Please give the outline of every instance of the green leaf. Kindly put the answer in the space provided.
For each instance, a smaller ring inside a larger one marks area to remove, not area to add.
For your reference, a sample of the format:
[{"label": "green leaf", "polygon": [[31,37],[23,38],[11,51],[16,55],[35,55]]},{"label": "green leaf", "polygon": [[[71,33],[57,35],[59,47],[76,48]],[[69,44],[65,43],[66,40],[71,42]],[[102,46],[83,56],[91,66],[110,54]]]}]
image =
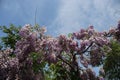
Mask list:
[{"label": "green leaf", "polygon": [[69,33],[68,36],[70,39],[72,37],[72,33]]}]

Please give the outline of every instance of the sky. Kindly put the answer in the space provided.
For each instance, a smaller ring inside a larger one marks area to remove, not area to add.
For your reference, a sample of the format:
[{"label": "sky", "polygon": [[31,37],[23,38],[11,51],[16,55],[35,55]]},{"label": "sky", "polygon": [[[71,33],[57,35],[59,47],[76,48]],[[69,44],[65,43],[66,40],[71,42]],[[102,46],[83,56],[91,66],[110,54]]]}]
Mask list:
[{"label": "sky", "polygon": [[[12,23],[13,24],[17,26],[22,25],[20,26],[24,26],[26,24],[30,24],[34,25],[35,23],[35,22],[41,26],[46,26],[47,30],[50,35],[57,36],[60,34],[67,34],[73,32],[79,31],[82,28],[86,28],[90,25],[93,25],[95,28],[96,29],[100,31],[107,30],[111,27],[116,25],[118,21],[119,19],[120,21],[120,0],[0,0],[0,26],[5,25],[7,26]],[[2,34],[2,33],[0,34],[1,36]]]}]

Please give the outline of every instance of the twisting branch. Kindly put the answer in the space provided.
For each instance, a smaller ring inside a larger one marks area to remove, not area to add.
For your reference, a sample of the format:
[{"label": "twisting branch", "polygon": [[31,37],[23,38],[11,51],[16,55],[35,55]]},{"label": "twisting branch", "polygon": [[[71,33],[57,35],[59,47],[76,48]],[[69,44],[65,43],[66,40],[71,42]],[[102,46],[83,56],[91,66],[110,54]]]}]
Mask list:
[{"label": "twisting branch", "polygon": [[73,69],[74,69],[74,67],[64,59],[60,56],[58,58],[68,65]]},{"label": "twisting branch", "polygon": [[75,53],[73,56],[73,59],[75,59],[76,55],[80,55],[80,53],[84,53],[88,51],[87,50],[94,44],[92,42],[87,48],[79,53]]},{"label": "twisting branch", "polygon": [[84,53],[93,45],[93,41],[85,50],[80,53]]},{"label": "twisting branch", "polygon": [[[86,49],[80,52],[80,53],[84,53],[88,51],[88,49],[93,45],[93,41]],[[75,59],[76,55],[81,55],[79,53],[75,53],[73,56],[73,61],[77,60],[76,59],[76,57]],[[79,69],[78,65],[76,65],[77,67],[77,71],[80,70],[82,69]]]}]

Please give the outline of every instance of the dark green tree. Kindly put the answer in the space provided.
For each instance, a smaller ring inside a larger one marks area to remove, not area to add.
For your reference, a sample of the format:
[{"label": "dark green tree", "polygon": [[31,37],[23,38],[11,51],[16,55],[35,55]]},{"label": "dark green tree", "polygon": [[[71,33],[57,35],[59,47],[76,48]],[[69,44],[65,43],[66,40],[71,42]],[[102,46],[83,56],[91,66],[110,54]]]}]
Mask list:
[{"label": "dark green tree", "polygon": [[6,35],[4,36],[2,36],[0,41],[1,45],[0,43],[0,48],[3,48],[1,47],[6,48],[8,47],[14,49],[15,47],[15,42],[16,44],[17,40],[21,39],[20,38],[18,34],[21,27],[22,26],[17,27],[12,24],[8,27],[4,26],[0,26],[0,30]]},{"label": "dark green tree", "polygon": [[120,42],[116,41],[112,41],[111,44],[111,48],[112,50],[107,54],[106,59],[104,63],[104,68],[106,75],[107,80],[119,80],[120,78]]}]

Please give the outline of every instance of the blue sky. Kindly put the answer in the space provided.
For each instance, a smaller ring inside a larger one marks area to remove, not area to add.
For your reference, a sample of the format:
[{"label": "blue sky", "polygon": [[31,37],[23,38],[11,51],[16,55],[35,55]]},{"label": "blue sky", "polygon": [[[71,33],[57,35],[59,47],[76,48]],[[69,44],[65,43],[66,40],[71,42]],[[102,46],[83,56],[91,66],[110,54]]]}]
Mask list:
[{"label": "blue sky", "polygon": [[[81,29],[81,28],[85,28],[89,26],[90,25],[94,25],[94,27],[98,30],[108,30],[109,27],[114,26],[115,26],[120,18],[120,0],[0,0],[0,25],[4,25],[8,26],[11,23],[17,26],[19,25],[23,26],[25,24],[29,24],[27,23],[34,25],[35,23],[35,10],[36,12],[36,22],[40,25],[42,26],[43,25],[47,27],[47,30],[49,34],[57,36],[59,34],[66,34],[68,33],[77,31]],[[37,12],[36,10],[37,8]]]}]

